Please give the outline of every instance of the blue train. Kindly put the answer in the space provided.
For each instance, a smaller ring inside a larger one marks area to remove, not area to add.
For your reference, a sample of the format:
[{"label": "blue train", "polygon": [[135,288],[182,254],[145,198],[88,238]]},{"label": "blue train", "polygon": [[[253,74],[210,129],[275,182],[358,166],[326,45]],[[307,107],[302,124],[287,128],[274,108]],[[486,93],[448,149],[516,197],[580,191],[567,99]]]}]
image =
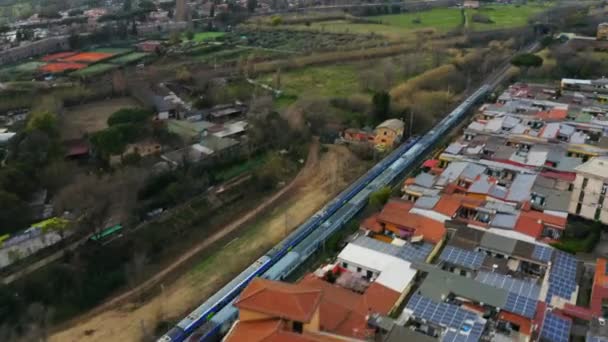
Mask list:
[{"label": "blue train", "polygon": [[236,297],[254,277],[259,276],[274,280],[283,278],[304,261],[316,250],[320,247],[327,238],[340,228],[364,207],[370,194],[380,188],[389,184],[410,166],[414,165],[425,152],[444,136],[447,131],[483,96],[488,92],[489,86],[485,85],[480,88],[443,119],[430,131],[421,138],[412,138],[395,150],[342,192],[333,200],[285,238],[282,242],[246,269],[182,320],[166,334],[160,338],[158,342],[193,341],[210,341],[219,339],[227,330],[232,322],[236,319],[237,311],[232,304]]}]

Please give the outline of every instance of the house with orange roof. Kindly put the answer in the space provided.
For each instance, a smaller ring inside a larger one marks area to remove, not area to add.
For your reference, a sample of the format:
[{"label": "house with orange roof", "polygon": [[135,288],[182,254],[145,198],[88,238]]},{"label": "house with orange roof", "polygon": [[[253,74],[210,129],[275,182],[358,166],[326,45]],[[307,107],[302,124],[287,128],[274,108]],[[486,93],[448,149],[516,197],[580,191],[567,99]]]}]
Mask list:
[{"label": "house with orange roof", "polygon": [[594,314],[600,317],[608,317],[608,260],[605,258],[599,258],[596,263],[595,272],[590,303],[590,308]]},{"label": "house with orange roof", "polygon": [[[290,284],[258,278],[254,279],[244,290],[234,304],[239,310],[239,318],[223,340],[227,342],[251,341],[292,342],[359,341],[364,341],[373,336],[373,330],[367,326],[367,315],[370,309],[363,304],[364,296],[311,277],[307,277],[297,284]],[[373,297],[365,299],[370,301]]]}]

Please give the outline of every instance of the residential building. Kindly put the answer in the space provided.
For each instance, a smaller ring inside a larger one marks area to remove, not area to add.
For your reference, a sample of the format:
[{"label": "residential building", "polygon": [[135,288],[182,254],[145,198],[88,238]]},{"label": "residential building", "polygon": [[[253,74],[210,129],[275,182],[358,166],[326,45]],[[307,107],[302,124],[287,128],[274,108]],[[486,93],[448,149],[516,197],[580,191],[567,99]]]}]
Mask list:
[{"label": "residential building", "polygon": [[465,0],[463,4],[463,7],[467,9],[478,9],[480,6],[480,1],[476,0]]},{"label": "residential building", "polygon": [[597,30],[597,34],[596,38],[599,40],[608,40],[608,23],[600,23],[598,26]]},{"label": "residential building", "polygon": [[604,203],[608,204],[608,201],[605,201],[608,188],[608,157],[599,157],[592,159],[576,168],[576,178],[573,184],[573,188],[569,208],[569,213],[592,220],[598,220],[608,225],[608,208]]},{"label": "residential building", "polygon": [[234,304],[239,310],[239,319],[230,330],[224,340],[228,342],[249,341],[359,341],[365,340],[373,334],[373,329],[368,328],[366,317],[369,309],[365,307],[364,296],[311,277],[307,277],[298,284],[288,284],[257,278],[252,281],[241,294]]},{"label": "residential building", "polygon": [[381,150],[389,149],[393,147],[400,142],[403,136],[404,132],[404,121],[397,119],[390,119],[385,121],[376,127],[375,134],[375,138],[374,143],[377,148]]},{"label": "residential building", "polygon": [[590,302],[590,310],[598,317],[608,317],[608,260],[605,258],[598,258],[596,264],[594,278]]}]

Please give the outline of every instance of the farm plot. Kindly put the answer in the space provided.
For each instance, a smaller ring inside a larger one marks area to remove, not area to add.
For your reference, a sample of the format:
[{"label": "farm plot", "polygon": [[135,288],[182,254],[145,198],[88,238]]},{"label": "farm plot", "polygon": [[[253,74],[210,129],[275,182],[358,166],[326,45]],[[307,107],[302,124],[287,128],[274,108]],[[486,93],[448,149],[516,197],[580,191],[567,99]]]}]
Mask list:
[{"label": "farm plot", "polygon": [[109,63],[121,65],[126,65],[134,63],[139,61],[149,56],[149,54],[148,53],[138,52],[132,52],[110,60]]},{"label": "farm plot", "polygon": [[113,64],[101,63],[97,63],[88,67],[74,72],[69,75],[80,77],[89,77],[101,74],[110,71],[119,67],[119,65]]},{"label": "farm plot", "polygon": [[[343,64],[318,67],[308,67],[286,72],[281,74],[281,89],[287,97],[297,97],[303,94],[314,95],[321,95],[330,97],[335,96],[349,96],[359,91],[358,69],[356,64]],[[274,76],[275,75],[270,74],[262,76],[261,82],[272,85]]]},{"label": "farm plot", "polygon": [[236,45],[246,45],[286,52],[305,51],[313,51],[334,50],[338,47],[345,49],[369,46],[381,41],[375,37],[350,34],[341,34],[279,29],[261,29],[257,30],[242,28],[230,34],[226,35],[224,40],[227,44]]},{"label": "farm plot", "polygon": [[[533,18],[536,14],[548,9],[551,5],[534,4],[524,5],[502,5],[484,6],[477,10],[467,10],[467,21],[469,28],[478,31],[512,28],[526,26],[529,20]],[[479,22],[479,21],[487,20],[487,22]],[[475,20],[476,16],[480,19]]]},{"label": "farm plot", "polygon": [[39,68],[44,66],[47,63],[35,61],[30,61],[23,63],[4,67],[0,69],[0,79],[5,80],[12,80],[26,78],[30,78],[34,76],[37,72]]},{"label": "farm plot", "polygon": [[309,25],[290,25],[291,28],[299,30],[310,30],[324,32],[356,34],[375,34],[395,39],[412,37],[413,33],[419,30],[431,30],[442,33],[456,28],[463,23],[461,11],[455,8],[439,8],[434,10],[391,15],[386,15],[367,17],[367,22],[355,20],[337,20],[312,23]]},{"label": "farm plot", "polygon": [[196,42],[200,42],[204,41],[213,40],[220,37],[224,36],[226,34],[223,32],[200,32],[195,34],[192,40],[192,41]]},{"label": "farm plot", "polygon": [[107,47],[105,48],[100,48],[92,50],[91,52],[104,53],[108,53],[114,55],[119,55],[128,53],[133,51],[133,49],[127,48],[119,48]]},{"label": "farm plot", "polygon": [[131,108],[140,106],[138,102],[129,97],[123,97],[100,101],[92,102],[84,105],[69,107],[61,118],[61,125],[62,139],[67,140],[81,138],[85,133],[88,134],[101,130],[107,127],[107,119],[113,113],[123,108]]}]

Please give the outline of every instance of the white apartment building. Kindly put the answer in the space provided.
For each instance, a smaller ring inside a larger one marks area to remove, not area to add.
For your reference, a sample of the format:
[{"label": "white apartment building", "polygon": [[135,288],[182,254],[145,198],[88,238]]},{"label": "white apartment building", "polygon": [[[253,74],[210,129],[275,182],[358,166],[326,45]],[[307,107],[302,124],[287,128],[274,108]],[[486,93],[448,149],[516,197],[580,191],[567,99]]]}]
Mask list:
[{"label": "white apartment building", "polygon": [[591,220],[598,220],[605,224],[608,224],[608,202],[606,199],[608,188],[608,157],[596,157],[576,167],[575,170],[577,174],[573,185],[573,189],[569,207],[569,214],[578,215]]}]

